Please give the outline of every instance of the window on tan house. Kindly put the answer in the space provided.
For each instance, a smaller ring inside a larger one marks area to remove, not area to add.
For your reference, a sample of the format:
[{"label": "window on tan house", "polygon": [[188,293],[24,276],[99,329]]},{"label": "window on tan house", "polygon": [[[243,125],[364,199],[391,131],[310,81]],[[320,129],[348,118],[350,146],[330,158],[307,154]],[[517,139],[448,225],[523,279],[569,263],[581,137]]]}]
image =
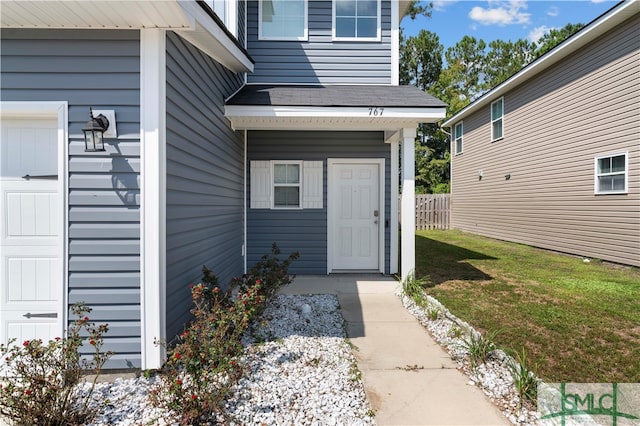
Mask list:
[{"label": "window on tan house", "polygon": [[381,5],[380,0],[333,0],[333,36],[334,40],[352,40],[356,39],[360,41],[376,41],[380,40],[380,9]]},{"label": "window on tan house", "polygon": [[627,153],[605,156],[600,156],[595,158],[595,194],[609,194],[624,193],[628,192],[628,157]]},{"label": "window on tan house", "polygon": [[504,122],[503,118],[504,112],[504,98],[499,99],[491,104],[491,140],[495,141],[503,138],[504,131],[503,133]]},{"label": "window on tan house", "polygon": [[307,40],[308,36],[307,0],[263,0],[258,2],[259,8],[259,39],[264,40]]},{"label": "window on tan house", "polygon": [[463,151],[463,122],[460,122],[455,125],[454,130],[455,150],[455,154],[461,154]]}]

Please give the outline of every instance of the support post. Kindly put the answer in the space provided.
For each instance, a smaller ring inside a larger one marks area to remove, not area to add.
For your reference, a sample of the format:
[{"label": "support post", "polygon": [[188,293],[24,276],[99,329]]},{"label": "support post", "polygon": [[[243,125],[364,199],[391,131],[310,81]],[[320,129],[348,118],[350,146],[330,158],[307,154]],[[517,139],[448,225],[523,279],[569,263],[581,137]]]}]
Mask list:
[{"label": "support post", "polygon": [[401,279],[404,280],[415,275],[415,147],[416,127],[412,128],[404,128],[402,132],[402,151],[401,156],[402,182],[401,205]]}]

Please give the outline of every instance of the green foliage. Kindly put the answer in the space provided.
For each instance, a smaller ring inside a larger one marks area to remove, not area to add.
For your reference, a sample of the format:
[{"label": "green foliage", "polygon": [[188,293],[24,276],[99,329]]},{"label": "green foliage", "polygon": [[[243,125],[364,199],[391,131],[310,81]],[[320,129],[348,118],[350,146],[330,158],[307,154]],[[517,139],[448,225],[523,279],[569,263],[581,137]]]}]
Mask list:
[{"label": "green foliage", "polygon": [[424,278],[420,280],[410,275],[404,280],[402,284],[404,293],[412,299],[417,305],[421,307],[425,307],[427,303],[427,299],[423,287],[424,283],[428,282],[429,278]]},{"label": "green foliage", "polygon": [[213,415],[223,411],[223,403],[231,388],[244,375],[240,359],[244,350],[241,339],[252,323],[264,310],[269,300],[281,287],[290,283],[294,278],[288,274],[288,266],[299,256],[296,252],[282,262],[277,257],[281,252],[274,243],[271,255],[266,255],[243,277],[233,279],[228,289],[224,290],[219,286],[218,279],[207,267],[203,267],[202,283],[191,286],[193,307],[191,311],[194,317],[179,337],[177,343],[167,351],[167,359],[161,371],[163,375],[159,385],[152,391],[151,400],[154,405],[165,408],[173,412],[181,425],[207,424]]},{"label": "green foliage", "polygon": [[537,365],[531,367],[524,348],[519,352],[510,352],[511,360],[508,365],[510,371],[514,379],[514,383],[520,399],[520,404],[521,406],[523,401],[535,402],[537,398],[537,391],[538,381],[535,370],[537,370]]},{"label": "green foliage", "polygon": [[431,321],[435,321],[438,319],[440,310],[439,309],[435,307],[430,307],[432,308],[428,308],[426,312],[427,316]]},{"label": "green foliage", "polygon": [[497,349],[495,338],[502,332],[499,330],[489,331],[484,336],[472,330],[469,330],[466,337],[462,339],[461,346],[468,353],[472,367],[484,362],[488,358],[489,353]]},{"label": "green foliage", "polygon": [[[72,312],[79,318],[70,325],[65,337],[52,339],[46,344],[39,340],[26,340],[20,345],[16,345],[14,340],[7,345],[0,345],[0,353],[4,353],[3,383],[0,387],[0,414],[15,423],[23,425],[45,425],[50,426],[77,425],[89,422],[99,413],[102,407],[90,404],[96,381],[104,364],[112,354],[108,352],[102,353],[103,336],[108,330],[108,324],[97,325],[89,320],[90,308],[83,304],[77,304],[72,307]],[[80,394],[77,387],[86,371],[95,374],[88,390]],[[91,356],[81,356],[81,349],[86,343],[91,350]]]},{"label": "green foliage", "polygon": [[557,29],[552,29],[547,33],[544,34],[539,40],[534,43],[535,47],[533,54],[533,59],[536,59],[544,54],[573,34],[582,28],[585,25],[581,23],[574,24],[568,23],[563,28]]},{"label": "green foliage", "polygon": [[408,5],[404,16],[409,16],[412,20],[416,18],[416,16],[421,15],[427,17],[431,17],[432,10],[433,6],[432,1],[426,4],[418,0],[411,0]]}]

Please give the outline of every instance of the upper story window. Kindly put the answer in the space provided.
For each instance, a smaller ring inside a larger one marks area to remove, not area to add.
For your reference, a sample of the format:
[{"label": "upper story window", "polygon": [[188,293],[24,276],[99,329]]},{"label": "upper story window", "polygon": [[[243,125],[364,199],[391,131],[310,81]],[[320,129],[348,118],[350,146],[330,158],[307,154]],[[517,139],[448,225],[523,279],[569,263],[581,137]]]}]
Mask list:
[{"label": "upper story window", "polygon": [[627,153],[624,153],[607,156],[595,157],[595,194],[605,194],[626,193],[628,190],[628,176],[627,178],[628,162]]},{"label": "upper story window", "polygon": [[463,151],[463,122],[460,122],[455,125],[454,130],[455,150],[455,154],[461,154]]},{"label": "upper story window", "polygon": [[333,40],[379,41],[381,32],[380,29],[380,10],[381,4],[380,0],[333,0]]},{"label": "upper story window", "polygon": [[307,40],[308,36],[307,0],[263,0],[258,2],[259,6],[259,39],[264,40]]},{"label": "upper story window", "polygon": [[503,129],[504,101],[504,97],[499,99],[491,104],[491,140],[494,141],[503,138]]}]

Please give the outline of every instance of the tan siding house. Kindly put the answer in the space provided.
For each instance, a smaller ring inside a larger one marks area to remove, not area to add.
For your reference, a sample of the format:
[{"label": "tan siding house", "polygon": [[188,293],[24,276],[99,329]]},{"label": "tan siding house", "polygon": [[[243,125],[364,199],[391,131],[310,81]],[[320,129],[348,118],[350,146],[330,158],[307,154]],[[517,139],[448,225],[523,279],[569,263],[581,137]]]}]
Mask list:
[{"label": "tan siding house", "polygon": [[640,266],[640,2],[619,4],[548,53],[534,62],[445,122],[452,130],[451,225],[455,228],[496,238],[593,258]]}]

